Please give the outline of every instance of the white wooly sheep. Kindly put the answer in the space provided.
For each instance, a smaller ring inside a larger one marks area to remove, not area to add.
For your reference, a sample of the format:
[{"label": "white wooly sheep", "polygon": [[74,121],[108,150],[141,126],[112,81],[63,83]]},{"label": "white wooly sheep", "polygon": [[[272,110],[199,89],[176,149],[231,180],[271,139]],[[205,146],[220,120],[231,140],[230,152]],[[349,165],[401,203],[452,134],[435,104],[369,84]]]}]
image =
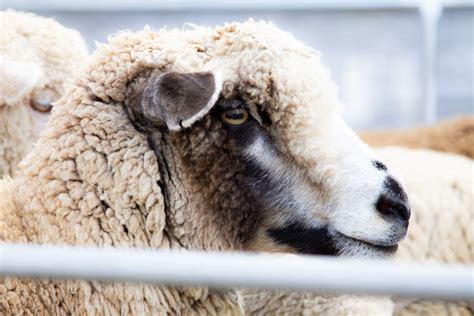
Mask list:
[{"label": "white wooly sheep", "polygon": [[[286,251],[297,253],[387,258],[393,254],[397,244],[406,234],[410,214],[406,196],[401,186],[372,152],[341,119],[336,89],[318,54],[272,24],[249,21],[210,28],[197,27],[190,30],[123,32],[112,37],[92,55],[86,70],[57,103],[46,128],[34,148],[20,164],[20,170],[16,178],[0,183],[0,241],[162,249]],[[6,278],[0,281],[0,313],[11,314],[191,314],[243,314],[241,293],[235,289],[185,288],[154,285]]]},{"label": "white wooly sheep", "polygon": [[29,13],[8,10],[0,12],[0,158],[0,178],[5,175],[12,175],[17,168],[18,163],[32,147],[45,125],[52,107],[52,102],[57,100],[65,91],[65,86],[74,74],[79,71],[85,63],[87,55],[86,45],[78,32],[64,27],[52,19],[42,17]]}]

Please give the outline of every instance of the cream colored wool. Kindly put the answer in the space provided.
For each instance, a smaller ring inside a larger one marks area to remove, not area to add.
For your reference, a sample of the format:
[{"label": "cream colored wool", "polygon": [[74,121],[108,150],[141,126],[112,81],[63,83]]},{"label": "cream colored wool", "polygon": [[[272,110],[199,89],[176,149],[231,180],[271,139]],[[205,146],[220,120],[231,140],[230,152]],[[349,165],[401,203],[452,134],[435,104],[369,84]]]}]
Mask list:
[{"label": "cream colored wool", "polygon": [[408,236],[400,245],[397,258],[405,260],[448,262],[468,264],[474,262],[474,233],[472,229],[474,210],[474,190],[473,186],[474,166],[473,160],[462,156],[422,149],[410,149],[394,147],[386,147],[375,150],[397,174],[404,185],[409,195],[413,213],[410,222],[410,227]]},{"label": "cream colored wool", "polygon": [[[401,243],[396,259],[407,261],[474,264],[474,233],[472,228],[474,224],[474,163],[472,159],[457,155],[421,149],[413,150],[394,147],[389,147],[376,150],[381,157],[399,176],[409,195],[412,208],[412,216],[407,238]],[[401,309],[396,311],[395,315],[472,315],[473,311],[466,303],[448,303],[416,301]]]},{"label": "cream colored wool", "polygon": [[[474,163],[471,159],[456,155],[421,149],[409,149],[398,147],[386,147],[375,150],[381,159],[395,172],[405,187],[412,207],[412,214],[407,238],[401,242],[396,258],[405,261],[454,263],[470,264],[474,263],[474,234],[472,228],[474,224],[474,192],[473,181]],[[297,315],[326,315],[329,300],[329,306],[334,306],[333,300],[340,299],[345,305],[336,304],[337,308],[329,310],[328,315],[392,315],[392,306],[383,299],[374,299],[354,298],[353,303],[348,303],[345,296],[327,299],[316,295],[291,293],[268,293],[257,291],[248,291],[244,297],[249,314],[269,314],[287,313]],[[406,316],[411,315],[472,315],[472,309],[465,303],[450,303],[419,301],[415,298],[406,305],[398,305],[394,315]]]},{"label": "cream colored wool", "polygon": [[30,103],[38,93],[47,89],[59,96],[64,94],[66,84],[76,72],[80,71],[85,62],[87,55],[86,45],[78,32],[64,27],[52,19],[42,17],[29,13],[8,10],[0,12],[0,177],[13,174],[17,168],[18,163],[32,147],[44,125],[49,115],[45,113],[38,112],[31,108]]}]

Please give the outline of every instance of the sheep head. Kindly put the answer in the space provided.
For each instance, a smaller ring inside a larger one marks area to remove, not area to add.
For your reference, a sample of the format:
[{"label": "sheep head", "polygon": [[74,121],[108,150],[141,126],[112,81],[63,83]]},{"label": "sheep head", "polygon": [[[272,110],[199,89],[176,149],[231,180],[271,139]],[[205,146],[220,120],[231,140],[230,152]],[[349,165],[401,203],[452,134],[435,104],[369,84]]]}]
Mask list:
[{"label": "sheep head", "polygon": [[85,44],[81,36],[75,31],[64,27],[54,20],[41,17],[30,13],[9,10],[0,12],[0,19],[2,23],[2,31],[0,35],[0,175],[12,175],[17,168],[17,164],[32,147],[34,142],[38,139],[40,132],[44,129],[54,102],[64,93],[66,85],[74,73],[80,70],[85,63],[87,52]]},{"label": "sheep head", "polygon": [[[36,234],[42,238],[52,231],[63,232],[54,236],[55,241],[82,244],[142,246],[156,248],[181,248],[211,250],[287,251],[312,254],[386,256],[392,254],[407,230],[409,210],[403,189],[388,170],[342,120],[335,86],[316,53],[273,25],[249,21],[211,29],[199,28],[188,31],[153,31],[148,29],[135,33],[124,32],[112,37],[93,54],[85,75],[77,80],[74,89],[58,102],[45,132],[35,149],[22,164],[23,173],[31,179],[19,195],[38,204],[44,208],[41,218],[58,229]],[[56,188],[41,186],[39,177]]]},{"label": "sheep head", "polygon": [[[201,214],[197,209],[212,210],[215,220],[229,223],[236,234],[231,237],[246,249],[260,251],[288,251],[314,254],[384,256],[393,254],[399,241],[405,236],[408,224],[409,212],[406,195],[397,181],[387,173],[387,168],[378,160],[367,158],[368,150],[339,119],[334,120],[333,134],[327,136],[337,152],[338,141],[331,138],[340,133],[344,139],[342,147],[352,148],[355,153],[362,148],[368,167],[361,170],[349,170],[360,173],[360,183],[352,183],[352,178],[344,179],[348,184],[342,183],[346,190],[354,185],[361,196],[349,196],[349,200],[368,198],[373,204],[369,206],[375,218],[380,217],[388,229],[379,235],[361,230],[360,224],[351,220],[351,208],[337,213],[343,218],[334,218],[331,214],[345,197],[334,194],[324,180],[312,181],[304,167],[299,166],[278,135],[278,130],[274,128],[269,114],[257,106],[248,103],[238,96],[219,98],[222,84],[218,76],[210,72],[187,73],[169,72],[162,73],[156,70],[147,72],[130,83],[124,106],[136,128],[148,135],[160,163],[160,169],[166,173],[163,189],[168,200],[178,198],[184,194],[172,197],[167,190],[177,172],[186,170],[187,176],[179,175],[181,179],[189,179],[189,189],[184,191],[193,205],[198,201],[195,217]],[[347,157],[335,157],[343,167],[355,168],[343,160]],[[376,186],[363,179],[363,173],[367,173],[369,181],[378,182]],[[201,187],[199,196],[193,193],[192,186]],[[206,134],[197,141],[193,140],[193,135]],[[375,190],[371,195],[364,189],[369,186]],[[238,201],[232,205],[226,203],[228,199]],[[171,164],[182,167],[167,170]],[[167,159],[166,151],[174,152]],[[348,170],[339,170],[349,176]],[[366,223],[369,232],[370,224]]]}]

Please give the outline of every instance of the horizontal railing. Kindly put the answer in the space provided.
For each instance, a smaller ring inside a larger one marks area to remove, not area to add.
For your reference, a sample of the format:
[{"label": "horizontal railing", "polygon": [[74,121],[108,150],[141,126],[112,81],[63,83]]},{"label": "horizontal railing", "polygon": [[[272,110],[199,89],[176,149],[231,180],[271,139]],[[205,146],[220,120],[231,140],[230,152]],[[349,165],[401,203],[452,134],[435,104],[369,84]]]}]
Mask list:
[{"label": "horizontal railing", "polygon": [[232,0],[212,1],[172,0],[174,1],[126,0],[73,1],[55,0],[43,0],[39,1],[23,0],[3,0],[2,7],[38,11],[144,11],[157,10],[161,11],[166,10],[313,10],[356,10],[360,9],[364,10],[377,9],[416,9],[424,2],[441,2],[446,7],[474,7],[474,2],[470,0],[447,0],[443,1],[431,0],[375,0],[324,0],[320,1],[308,0],[281,0],[277,1],[267,0]]},{"label": "horizontal railing", "polygon": [[474,300],[473,279],[473,266],[407,263],[384,261],[367,261],[328,257],[239,253],[212,253],[200,252],[102,248],[93,248],[54,246],[42,246],[0,243],[0,276],[111,281],[149,282],[170,285],[204,285],[221,288],[241,287],[267,289],[299,290],[324,293],[383,294],[410,297],[453,300]]}]

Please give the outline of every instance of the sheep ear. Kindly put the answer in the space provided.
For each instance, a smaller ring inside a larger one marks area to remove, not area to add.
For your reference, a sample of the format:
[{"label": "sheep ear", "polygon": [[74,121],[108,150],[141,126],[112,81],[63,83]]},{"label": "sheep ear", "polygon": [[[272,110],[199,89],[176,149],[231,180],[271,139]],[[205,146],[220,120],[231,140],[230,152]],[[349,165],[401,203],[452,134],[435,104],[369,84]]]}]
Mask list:
[{"label": "sheep ear", "polygon": [[211,72],[181,73],[174,72],[160,74],[153,74],[148,78],[141,97],[141,109],[144,117],[152,123],[160,125],[166,125],[169,130],[174,131],[178,131],[190,126],[207,114],[217,101],[220,93],[222,84],[218,75]]},{"label": "sheep ear", "polygon": [[38,65],[32,63],[11,61],[0,56],[0,103],[11,104],[17,102],[26,96],[36,85],[40,77],[41,71]]}]

